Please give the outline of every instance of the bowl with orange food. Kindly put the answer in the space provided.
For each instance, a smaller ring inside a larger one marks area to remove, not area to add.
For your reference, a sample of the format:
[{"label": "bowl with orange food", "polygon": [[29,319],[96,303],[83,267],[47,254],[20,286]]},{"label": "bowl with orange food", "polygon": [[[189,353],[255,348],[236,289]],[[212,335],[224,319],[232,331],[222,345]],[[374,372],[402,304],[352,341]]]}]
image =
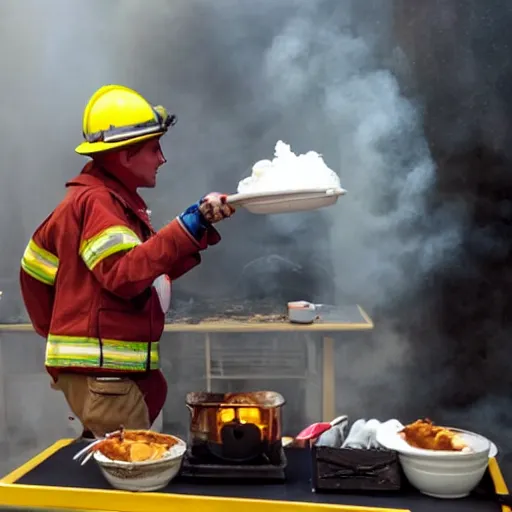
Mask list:
[{"label": "bowl with orange food", "polygon": [[122,430],[95,444],[93,457],[107,481],[116,489],[132,491],[155,491],[166,487],[169,483],[179,472],[187,447],[186,443],[178,437],[146,430]]},{"label": "bowl with orange food", "polygon": [[466,496],[477,487],[488,466],[489,458],[495,456],[497,451],[496,446],[483,436],[462,429],[434,425],[432,421],[425,419],[403,426],[395,424],[382,424],[377,434],[377,442],[386,448],[398,452],[400,463],[407,478],[411,484],[424,494],[439,498],[461,498]]}]

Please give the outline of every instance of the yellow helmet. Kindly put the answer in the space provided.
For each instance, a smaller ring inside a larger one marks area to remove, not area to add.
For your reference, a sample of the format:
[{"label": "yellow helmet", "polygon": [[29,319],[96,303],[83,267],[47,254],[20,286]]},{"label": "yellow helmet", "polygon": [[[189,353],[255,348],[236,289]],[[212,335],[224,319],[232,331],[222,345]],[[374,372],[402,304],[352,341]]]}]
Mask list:
[{"label": "yellow helmet", "polygon": [[74,150],[80,155],[89,155],[131,145],[141,141],[160,136],[166,132],[177,120],[176,116],[168,114],[163,106],[153,106],[137,92],[129,88],[119,85],[108,85],[102,87],[95,92],[85,108],[83,116],[83,134],[85,141]]}]

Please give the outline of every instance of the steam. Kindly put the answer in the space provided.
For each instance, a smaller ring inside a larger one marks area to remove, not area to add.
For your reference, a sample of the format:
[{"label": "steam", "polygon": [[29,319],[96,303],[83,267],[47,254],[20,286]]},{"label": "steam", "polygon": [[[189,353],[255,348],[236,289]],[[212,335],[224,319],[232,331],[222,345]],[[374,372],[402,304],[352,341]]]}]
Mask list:
[{"label": "steam", "polygon": [[[395,298],[410,291],[433,270],[455,257],[461,242],[462,213],[451,205],[436,211],[430,211],[427,202],[435,183],[435,168],[422,129],[422,121],[417,106],[404,96],[394,75],[374,63],[372,49],[364,39],[339,30],[339,20],[311,23],[311,8],[302,16],[297,16],[287,23],[266,54],[265,70],[269,88],[273,85],[273,100],[286,112],[286,108],[305,102],[308,110],[304,112],[305,122],[318,128],[321,134],[313,139],[335,164],[349,193],[337,207],[325,212],[332,220],[331,237],[333,262],[338,298],[356,297],[371,308]],[[330,132],[328,145],[321,140],[326,124]],[[316,102],[308,102],[314,92]],[[406,270],[414,266],[414,276]]]},{"label": "steam", "polygon": [[253,165],[251,176],[243,179],[238,186],[238,193],[270,192],[275,191],[280,192],[293,189],[300,190],[312,188],[341,189],[341,183],[336,173],[326,166],[321,156],[314,151],[310,151],[304,155],[297,155],[292,151],[290,146],[282,141],[278,141],[275,147],[275,157],[271,160],[260,160]]}]

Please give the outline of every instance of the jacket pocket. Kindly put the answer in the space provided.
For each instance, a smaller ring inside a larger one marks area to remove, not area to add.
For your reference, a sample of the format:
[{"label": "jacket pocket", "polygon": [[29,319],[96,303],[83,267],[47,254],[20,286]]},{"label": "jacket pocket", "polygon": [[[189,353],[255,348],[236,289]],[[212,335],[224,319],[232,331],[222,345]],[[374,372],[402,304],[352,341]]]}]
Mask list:
[{"label": "jacket pocket", "polygon": [[99,380],[96,378],[88,377],[88,389],[92,394],[114,396],[118,396],[127,395],[135,384],[132,380],[125,378],[114,380]]},{"label": "jacket pocket", "polygon": [[117,430],[122,426],[128,429],[146,429],[150,428],[148,409],[143,395],[135,382],[130,379],[123,379],[116,381],[110,381],[98,380],[92,377],[87,377],[88,395],[84,403],[82,419],[83,424],[98,437],[103,436],[107,433]]}]

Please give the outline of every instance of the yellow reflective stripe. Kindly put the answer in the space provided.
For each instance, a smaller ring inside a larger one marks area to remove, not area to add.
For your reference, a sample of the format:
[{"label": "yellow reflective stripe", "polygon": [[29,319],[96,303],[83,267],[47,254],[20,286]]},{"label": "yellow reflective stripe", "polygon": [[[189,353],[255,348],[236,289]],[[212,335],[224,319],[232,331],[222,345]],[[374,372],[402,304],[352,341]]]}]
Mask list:
[{"label": "yellow reflective stripe", "polygon": [[59,259],[54,255],[48,251],[40,247],[31,239],[28,244],[24,252],[21,262],[21,266],[25,272],[34,278],[48,285],[54,285],[55,279],[59,265]]},{"label": "yellow reflective stripe", "polygon": [[104,259],[111,255],[121,251],[126,251],[142,243],[134,231],[124,226],[113,226],[102,231],[98,234],[82,243],[80,249],[80,254],[87,267],[91,270]]},{"label": "yellow reflective stripe", "polygon": [[[45,365],[51,367],[70,367],[99,368],[129,371],[147,371],[148,343],[101,339],[101,345],[98,338],[54,335],[50,334],[47,340]],[[159,369],[159,343],[154,341],[151,345],[150,362],[150,369]],[[104,356],[101,362],[101,355]]]}]

